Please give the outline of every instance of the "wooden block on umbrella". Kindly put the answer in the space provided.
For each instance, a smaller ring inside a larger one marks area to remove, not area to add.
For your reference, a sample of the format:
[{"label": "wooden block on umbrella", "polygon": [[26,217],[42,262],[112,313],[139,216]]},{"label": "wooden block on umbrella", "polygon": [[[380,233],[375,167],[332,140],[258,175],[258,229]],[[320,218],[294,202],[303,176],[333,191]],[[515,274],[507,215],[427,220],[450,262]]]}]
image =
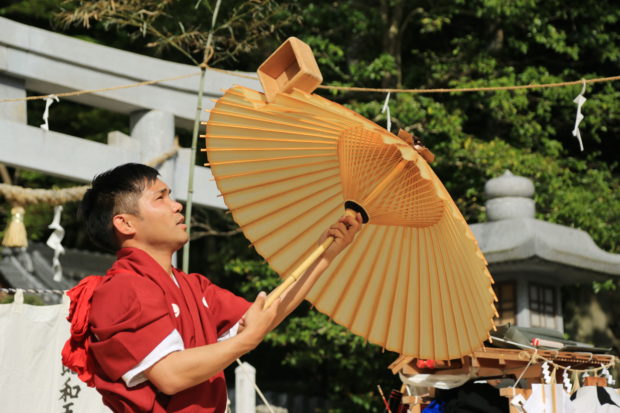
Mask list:
[{"label": "wooden block on umbrella", "polygon": [[402,129],[400,129],[397,136],[402,139],[409,144],[414,146],[413,147],[428,163],[432,163],[435,159],[435,155],[426,147],[418,143],[421,141],[414,139],[414,135]]},{"label": "wooden block on umbrella", "polygon": [[268,102],[272,102],[278,93],[291,93],[295,88],[311,94],[321,83],[323,79],[311,49],[306,43],[294,37],[290,37],[258,68],[257,72]]}]

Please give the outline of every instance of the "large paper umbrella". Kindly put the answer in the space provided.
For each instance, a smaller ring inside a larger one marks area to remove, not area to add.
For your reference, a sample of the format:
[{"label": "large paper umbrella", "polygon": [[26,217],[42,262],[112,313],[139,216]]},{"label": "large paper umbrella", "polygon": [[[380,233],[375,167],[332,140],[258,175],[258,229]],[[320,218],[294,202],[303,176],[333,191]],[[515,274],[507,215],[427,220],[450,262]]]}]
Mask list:
[{"label": "large paper umbrella", "polygon": [[262,93],[241,87],[232,87],[218,100],[207,123],[206,146],[210,165],[218,187],[235,220],[256,249],[282,277],[299,274],[298,265],[312,262],[306,257],[319,255],[324,248],[315,250],[319,235],[348,208],[361,212],[368,220],[352,245],[340,254],[311,290],[307,298],[316,308],[356,334],[389,350],[419,358],[447,360],[460,357],[480,347],[493,325],[494,296],[486,263],[468,226],[444,187],[427,163],[410,144],[349,109],[321,97],[296,90],[291,93],[279,93],[269,104]]}]

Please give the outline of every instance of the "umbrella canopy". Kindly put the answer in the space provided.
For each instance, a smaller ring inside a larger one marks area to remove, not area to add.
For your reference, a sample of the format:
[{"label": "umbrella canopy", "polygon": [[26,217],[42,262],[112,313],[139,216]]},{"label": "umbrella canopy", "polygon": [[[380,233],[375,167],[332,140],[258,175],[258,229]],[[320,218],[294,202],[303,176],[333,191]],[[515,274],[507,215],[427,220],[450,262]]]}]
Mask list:
[{"label": "umbrella canopy", "polygon": [[206,150],[215,180],[235,220],[256,249],[282,277],[286,277],[311,254],[321,233],[343,214],[345,207],[360,212],[368,220],[352,245],[340,254],[306,297],[316,308],[356,334],[389,350],[420,358],[446,360],[460,357],[480,347],[493,325],[495,298],[485,260],[467,224],[446,190],[427,163],[410,144],[349,109],[321,97],[296,90],[291,93],[279,93],[268,103],[263,94],[247,88],[232,87],[218,100],[207,123]]}]

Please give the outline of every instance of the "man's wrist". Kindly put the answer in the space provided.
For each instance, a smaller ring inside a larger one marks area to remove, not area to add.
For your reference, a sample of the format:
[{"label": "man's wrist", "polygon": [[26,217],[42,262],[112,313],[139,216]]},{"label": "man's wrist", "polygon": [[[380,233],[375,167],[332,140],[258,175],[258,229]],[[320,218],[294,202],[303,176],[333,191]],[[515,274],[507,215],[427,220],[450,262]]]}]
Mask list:
[{"label": "man's wrist", "polygon": [[244,354],[253,350],[259,345],[262,340],[264,336],[258,334],[250,329],[245,329],[240,332],[233,338],[230,340],[236,339],[239,345],[240,349]]}]

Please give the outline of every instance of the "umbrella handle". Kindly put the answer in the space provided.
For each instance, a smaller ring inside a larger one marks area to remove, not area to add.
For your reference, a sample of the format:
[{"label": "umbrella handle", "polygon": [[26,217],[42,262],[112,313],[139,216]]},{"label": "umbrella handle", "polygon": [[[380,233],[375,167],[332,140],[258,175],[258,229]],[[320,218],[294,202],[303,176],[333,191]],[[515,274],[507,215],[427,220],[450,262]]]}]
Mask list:
[{"label": "umbrella handle", "polygon": [[276,288],[268,296],[263,309],[269,308],[277,298],[278,298],[291,286],[298,280],[301,276],[325,251],[333,242],[335,238],[330,236],[321,244]]},{"label": "umbrella handle", "polygon": [[[321,243],[285,280],[270,293],[265,302],[264,309],[268,309],[272,304],[278,298],[304,274],[307,269],[325,252],[330,245],[334,242],[335,238],[330,235],[326,240]],[[344,215],[355,218],[358,212],[356,209],[352,209],[348,206],[345,205],[345,211]]]}]

